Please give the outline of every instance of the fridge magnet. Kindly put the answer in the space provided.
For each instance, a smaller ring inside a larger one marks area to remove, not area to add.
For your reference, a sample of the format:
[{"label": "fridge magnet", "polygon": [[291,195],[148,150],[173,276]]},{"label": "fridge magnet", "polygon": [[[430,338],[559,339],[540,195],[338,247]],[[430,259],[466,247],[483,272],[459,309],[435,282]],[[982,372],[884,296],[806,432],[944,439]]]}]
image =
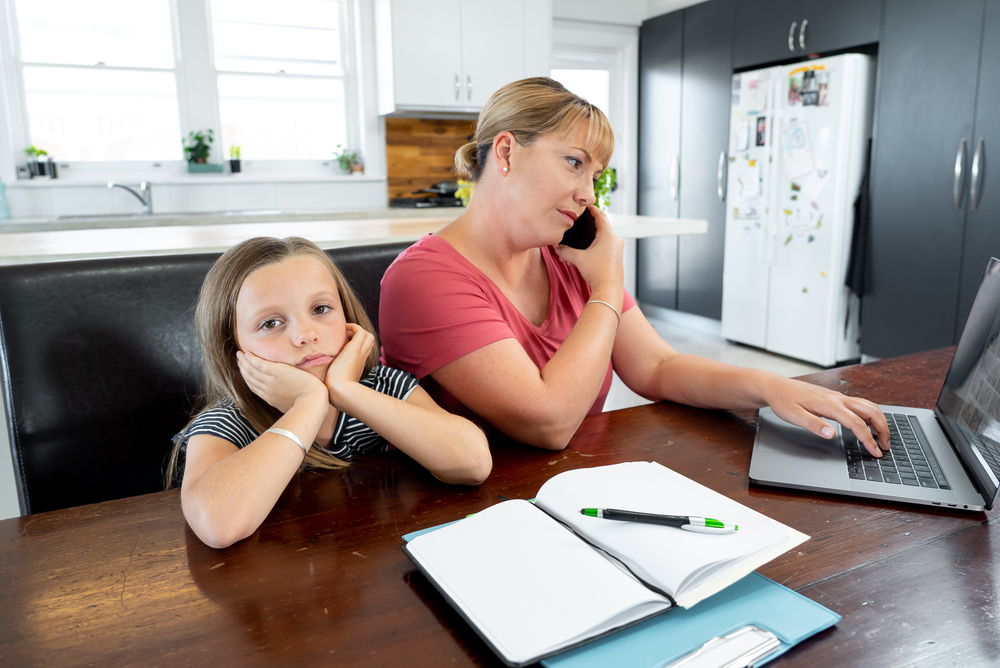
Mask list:
[{"label": "fridge magnet", "polygon": [[784,155],[785,169],[785,176],[790,179],[795,179],[814,170],[813,157],[809,141],[807,121],[793,118],[783,122],[782,127],[782,151]]},{"label": "fridge magnet", "polygon": [[794,107],[801,103],[800,94],[802,79],[802,75],[803,69],[800,69],[792,71],[789,76],[788,106]]},{"label": "fridge magnet", "polygon": [[802,77],[800,85],[799,96],[803,106],[816,106],[818,95],[818,85],[816,81],[816,72],[811,69],[802,73]]},{"label": "fridge magnet", "polygon": [[797,183],[793,182],[791,182],[791,190],[795,192],[797,192],[801,190],[801,188]]},{"label": "fridge magnet", "polygon": [[829,171],[825,169],[816,168],[802,186],[803,193],[813,200],[818,200],[819,196],[826,186],[829,181]]},{"label": "fridge magnet", "polygon": [[766,146],[766,126],[767,128],[766,117],[761,117],[757,118],[756,125],[756,146]]},{"label": "fridge magnet", "polygon": [[757,79],[751,79],[747,81],[746,91],[740,91],[745,92],[744,105],[750,110],[757,112],[762,112],[766,110],[767,102],[766,98],[767,82],[766,73],[762,73]]},{"label": "fridge magnet", "polygon": [[829,73],[830,72],[823,70],[816,72],[817,90],[817,106],[828,106],[829,102],[828,95]]},{"label": "fridge magnet", "polygon": [[734,149],[737,151],[745,151],[749,149],[750,143],[750,120],[745,118],[744,118],[737,121],[735,132],[735,145]]}]

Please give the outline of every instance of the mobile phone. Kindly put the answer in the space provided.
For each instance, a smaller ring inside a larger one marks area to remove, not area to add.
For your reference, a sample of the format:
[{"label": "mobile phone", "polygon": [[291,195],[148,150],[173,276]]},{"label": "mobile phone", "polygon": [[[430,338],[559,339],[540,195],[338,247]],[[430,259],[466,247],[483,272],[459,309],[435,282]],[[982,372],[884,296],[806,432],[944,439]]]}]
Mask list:
[{"label": "mobile phone", "polygon": [[560,243],[567,246],[578,249],[586,249],[591,245],[596,236],[596,224],[592,214],[587,207],[574,222],[573,226],[566,231]]}]

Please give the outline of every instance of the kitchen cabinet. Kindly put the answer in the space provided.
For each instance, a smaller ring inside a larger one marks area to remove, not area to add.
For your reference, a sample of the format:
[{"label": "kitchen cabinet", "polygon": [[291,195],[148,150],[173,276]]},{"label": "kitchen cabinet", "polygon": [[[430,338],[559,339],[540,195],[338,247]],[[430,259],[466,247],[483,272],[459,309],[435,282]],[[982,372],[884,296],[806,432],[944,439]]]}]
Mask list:
[{"label": "kitchen cabinet", "polygon": [[[984,0],[886,0],[883,33],[879,48],[879,92],[873,152],[871,195],[871,228],[866,293],[863,298],[861,352],[876,357],[889,357],[951,345],[957,340],[959,284],[964,269],[969,275],[961,289],[965,296],[975,293],[972,276],[982,274],[989,254],[999,254],[995,233],[986,229],[996,223],[998,190],[988,188],[988,174],[980,164],[980,182],[983,186],[979,211],[968,212],[971,163],[977,144],[972,125],[977,122],[993,133],[998,107],[994,79],[997,44],[996,1],[990,0],[991,30],[983,32]],[[982,111],[993,118],[974,117],[982,35],[988,40],[983,51],[983,81],[978,85]],[[963,238],[966,214],[970,213],[968,256],[963,269]],[[994,132],[987,145],[1000,146],[1000,136]]]},{"label": "kitchen cabinet", "polygon": [[[527,27],[536,21],[537,6],[528,7],[525,0],[509,0],[501,3],[484,0],[380,0],[376,6],[377,54],[379,77],[379,110],[382,115],[404,111],[478,112],[493,93],[504,84],[538,73],[538,63],[527,64],[533,52],[529,47]],[[543,19],[551,24],[551,14]],[[544,72],[548,71],[548,62],[544,62]]]},{"label": "kitchen cabinet", "polygon": [[734,13],[734,0],[714,0],[684,9],[684,46],[683,50],[679,214],[681,218],[708,219],[708,232],[703,235],[681,237],[678,241],[677,310],[720,320],[722,304],[723,255],[725,236],[725,190],[732,78],[732,37]]},{"label": "kitchen cabinet", "polygon": [[708,220],[708,232],[697,239],[683,238],[644,239],[638,247],[638,296],[641,303],[720,320],[721,314],[725,203],[725,169],[730,107],[733,0],[712,0],[644,22],[640,32],[640,169],[640,211],[649,215],[667,215]]},{"label": "kitchen cabinet", "polygon": [[[683,12],[674,12],[645,21],[640,29],[639,68],[640,73],[639,94],[639,169],[638,210],[640,215],[661,216],[673,218],[678,216],[680,154],[681,94],[681,75],[683,28]],[[637,298],[640,302],[671,309],[676,307],[678,237],[651,238],[637,241]]]},{"label": "kitchen cabinet", "polygon": [[965,237],[960,284],[958,311],[954,338],[956,342],[960,337],[990,257],[1000,257],[1000,170],[990,174],[986,158],[990,151],[1000,156],[1000,73],[995,69],[1000,60],[1000,0],[986,0],[974,131],[970,137],[970,183],[967,194]]},{"label": "kitchen cabinet", "polygon": [[800,58],[813,53],[828,53],[879,41],[882,2],[878,0],[840,0],[833,2],[826,0],[737,0],[733,45],[733,67],[737,69]]}]

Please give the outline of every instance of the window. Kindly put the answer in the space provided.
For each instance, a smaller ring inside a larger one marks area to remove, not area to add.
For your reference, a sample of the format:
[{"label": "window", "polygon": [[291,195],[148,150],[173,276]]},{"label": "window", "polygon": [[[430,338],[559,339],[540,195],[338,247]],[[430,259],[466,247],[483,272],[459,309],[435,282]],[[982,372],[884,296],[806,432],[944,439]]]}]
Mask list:
[{"label": "window", "polygon": [[222,137],[225,146],[240,145],[242,157],[249,160],[330,159],[338,144],[349,145],[347,112],[349,88],[346,84],[345,55],[349,53],[341,25],[347,25],[344,3],[340,0],[294,0],[276,3],[271,0],[211,0],[212,28]]},{"label": "window", "polygon": [[174,53],[168,0],[91,0],[82,3],[77,0],[14,0],[19,46],[17,63],[23,89],[23,102],[27,117],[29,142],[60,160],[83,161],[162,160],[182,159]]}]

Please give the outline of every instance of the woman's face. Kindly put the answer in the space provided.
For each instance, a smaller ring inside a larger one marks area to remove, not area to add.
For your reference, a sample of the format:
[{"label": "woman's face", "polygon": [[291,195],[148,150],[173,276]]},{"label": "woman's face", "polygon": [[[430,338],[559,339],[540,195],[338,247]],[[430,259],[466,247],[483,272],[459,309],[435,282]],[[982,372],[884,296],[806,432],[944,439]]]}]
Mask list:
[{"label": "woman's face", "polygon": [[284,363],[303,369],[323,380],[332,361],[342,350],[347,341],[346,321],[336,282],[325,265],[314,257],[291,257],[283,262],[265,266],[251,273],[240,288],[236,303],[237,339],[239,347],[269,361]]},{"label": "woman's face", "polygon": [[587,206],[595,202],[594,183],[605,167],[595,159],[587,142],[588,126],[581,123],[565,137],[561,138],[553,134],[544,135],[529,146],[515,144],[511,149],[509,171],[505,176],[510,194],[516,201],[512,204],[519,213],[520,229],[511,231],[520,234],[530,248],[559,243],[563,235]]}]

